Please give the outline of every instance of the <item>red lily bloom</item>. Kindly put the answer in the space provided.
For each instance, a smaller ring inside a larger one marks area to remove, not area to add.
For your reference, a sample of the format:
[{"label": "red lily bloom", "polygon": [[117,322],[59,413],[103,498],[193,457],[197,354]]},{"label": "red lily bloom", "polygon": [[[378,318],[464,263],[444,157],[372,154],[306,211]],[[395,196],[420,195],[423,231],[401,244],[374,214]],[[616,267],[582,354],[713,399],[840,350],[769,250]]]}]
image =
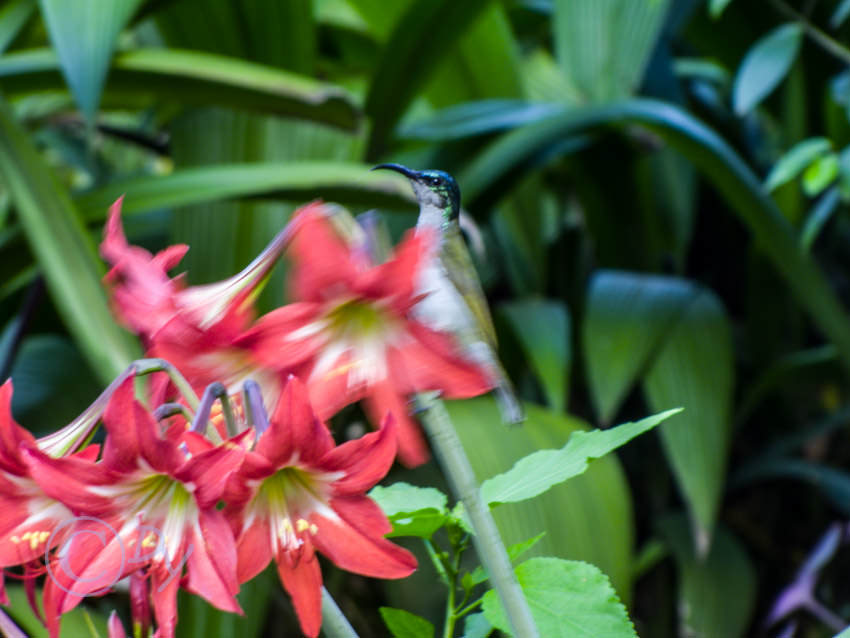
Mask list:
[{"label": "red lily bloom", "polygon": [[248,351],[234,346],[234,341],[253,319],[253,300],[286,246],[289,234],[287,230],[282,231],[256,259],[241,272],[231,278],[212,284],[186,287],[182,275],[172,278],[166,272],[177,265],[189,248],[184,245],[172,246],[154,255],[140,247],[129,245],[124,234],[120,217],[122,198],[112,204],[100,249],[102,256],[113,266],[105,278],[111,292],[114,312],[125,324],[142,338],[148,356],[161,357],[176,365],[199,395],[211,382],[220,381],[235,395],[241,388],[241,382],[250,377],[259,383],[268,404],[274,405],[285,381],[272,371],[259,369]]},{"label": "red lily bloom", "polygon": [[372,423],[377,423],[389,410],[398,422],[399,456],[406,465],[415,466],[427,461],[429,450],[418,427],[409,416],[408,397],[417,392],[438,390],[448,398],[462,398],[484,394],[492,385],[486,371],[461,356],[452,336],[432,329],[414,318],[412,310],[420,298],[416,296],[416,281],[433,237],[426,232],[407,235],[388,262],[374,266],[363,251],[357,250],[336,233],[326,210],[312,205],[299,214],[290,247],[294,258],[293,291],[296,302],[271,312],[259,319],[236,344],[252,349],[254,358],[265,368],[298,367],[298,373],[308,387],[311,401],[321,419],[329,418],[346,405],[363,399]]},{"label": "red lily bloom", "polygon": [[389,417],[378,431],[335,447],[329,431],[312,412],[304,386],[293,376],[287,384],[269,425],[230,482],[225,512],[237,535],[238,579],[242,583],[255,577],[274,557],[282,584],[291,597],[303,632],[311,638],[318,636],[321,623],[321,573],[315,549],[344,569],[377,578],[404,578],[415,570],[417,563],[412,554],[382,537],[392,529],[384,513],[364,493],[386,474],[393,462],[396,447],[394,428]]},{"label": "red lily bloom", "polygon": [[160,436],[157,423],[133,396],[133,378],[129,378],[118,387],[109,402],[102,420],[108,433],[100,463],[70,458],[52,458],[23,450],[32,476],[49,496],[61,501],[78,517],[68,530],[67,541],[58,548],[44,588],[45,615],[52,638],[58,635],[59,616],[77,605],[84,596],[103,593],[124,576],[143,570],[150,581],[154,612],[158,624],[157,638],[172,638],[176,623],[176,596],[185,564],[186,572],[182,586],[223,610],[242,613],[235,596],[237,589],[235,539],[222,513],[216,507],[231,473],[242,463],[243,447],[230,443],[214,446],[195,433],[194,449],[207,448],[190,455],[184,446]]},{"label": "red lily bloom", "polygon": [[[72,512],[58,500],[47,495],[30,475],[22,450],[25,446],[36,451],[38,443],[29,432],[14,422],[10,408],[13,389],[11,381],[7,381],[0,388],[0,512],[0,575],[3,568],[27,564],[42,559],[47,551],[61,541],[61,535],[54,535],[55,529],[72,518]],[[2,577],[0,577],[0,599],[6,600]]]}]

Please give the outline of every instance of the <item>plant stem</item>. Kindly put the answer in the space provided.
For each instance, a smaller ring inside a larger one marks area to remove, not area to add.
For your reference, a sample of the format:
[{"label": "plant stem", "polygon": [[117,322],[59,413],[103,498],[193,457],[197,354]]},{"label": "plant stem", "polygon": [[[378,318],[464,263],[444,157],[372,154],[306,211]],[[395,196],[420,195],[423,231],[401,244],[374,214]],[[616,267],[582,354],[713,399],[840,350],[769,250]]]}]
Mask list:
[{"label": "plant stem", "polygon": [[502,603],[514,636],[518,638],[538,638],[539,634],[524,595],[515,577],[508,555],[488,506],[483,501],[476,478],[449,416],[442,402],[423,394],[417,397],[424,410],[421,419],[452,490],[464,505],[475,533],[473,543],[492,584]]},{"label": "plant stem", "polygon": [[330,594],[325,587],[322,587],[322,631],[327,638],[359,638],[359,637]]}]

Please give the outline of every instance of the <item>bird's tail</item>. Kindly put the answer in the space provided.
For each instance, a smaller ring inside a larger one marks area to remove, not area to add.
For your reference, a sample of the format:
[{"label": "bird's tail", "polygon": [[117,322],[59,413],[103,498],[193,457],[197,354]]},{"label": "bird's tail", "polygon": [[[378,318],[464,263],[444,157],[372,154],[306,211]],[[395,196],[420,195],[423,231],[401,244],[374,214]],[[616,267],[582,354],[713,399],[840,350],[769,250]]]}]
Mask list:
[{"label": "bird's tail", "polygon": [[516,425],[522,423],[525,419],[525,413],[512,384],[503,371],[501,377],[493,392],[499,407],[503,423],[510,425]]}]

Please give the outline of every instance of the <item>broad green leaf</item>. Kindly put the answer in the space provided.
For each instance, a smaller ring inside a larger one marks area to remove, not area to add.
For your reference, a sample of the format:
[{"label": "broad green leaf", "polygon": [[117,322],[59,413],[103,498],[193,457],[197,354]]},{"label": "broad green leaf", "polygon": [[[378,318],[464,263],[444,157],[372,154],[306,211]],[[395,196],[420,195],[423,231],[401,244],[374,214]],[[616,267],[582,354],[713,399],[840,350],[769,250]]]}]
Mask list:
[{"label": "broad green leaf", "polygon": [[[596,567],[587,563],[549,557],[531,558],[515,570],[520,585],[527,599],[541,636],[548,638],[638,638],[624,606],[620,601],[607,576]],[[482,609],[487,619],[500,630],[509,633],[510,627],[495,591],[485,593]]]},{"label": "broad green leaf", "polygon": [[811,247],[825,225],[829,221],[841,200],[840,193],[838,188],[830,188],[816,203],[812,208],[805,221],[800,234],[800,241],[801,245],[806,252],[810,251]]},{"label": "broad green leaf", "polygon": [[678,318],[697,293],[696,287],[685,280],[669,277],[614,271],[599,271],[593,277],[589,287],[581,339],[589,386],[599,420],[604,424],[610,423],[620,405],[663,343]]},{"label": "broad green leaf", "polygon": [[481,486],[482,497],[490,506],[527,500],[544,493],[552,487],[587,470],[589,462],[602,457],[681,411],[679,407],[637,421],[626,423],[610,429],[585,432],[575,432],[563,448],[556,450],[540,450],[520,459],[509,471],[485,480]]},{"label": "broad green leaf", "polygon": [[700,636],[707,638],[744,638],[750,635],[747,631],[754,608],[757,584],[755,570],[741,543],[723,526],[718,527],[710,552],[702,559],[694,553],[685,516],[673,516],[661,521],[659,528],[670,547],[676,560],[678,576],[679,624],[684,634]]},{"label": "broad green leaf", "polygon": [[807,168],[814,160],[830,151],[832,144],[830,140],[822,137],[817,137],[804,140],[795,145],[779,159],[770,172],[765,181],[765,188],[770,191],[795,178]]},{"label": "broad green leaf", "polygon": [[715,295],[706,289],[702,289],[671,329],[644,380],[644,390],[652,410],[661,410],[677,406],[685,406],[685,411],[673,417],[659,429],[666,454],[692,517],[697,547],[701,553],[708,549],[723,489],[731,428],[731,406],[734,383],[734,361],[729,322],[724,309]]},{"label": "broad green leaf", "polygon": [[295,202],[305,202],[318,197],[350,205],[367,205],[394,209],[405,208],[414,209],[413,197],[408,185],[400,180],[369,171],[370,165],[333,161],[299,161],[282,163],[251,163],[212,165],[179,169],[168,175],[139,177],[117,182],[79,196],[77,201],[87,220],[93,221],[102,219],[110,204],[122,195],[126,195],[121,212],[127,215],[146,211],[235,199],[254,198],[289,200]]},{"label": "broad green leaf", "polygon": [[[151,104],[154,99],[161,103],[204,106],[217,105],[313,120],[345,129],[356,129],[360,116],[353,98],[341,88],[276,68],[215,54],[173,49],[137,49],[117,54],[114,58],[105,95],[111,106],[125,105],[135,107]],[[0,81],[8,95],[61,88],[62,82],[56,55],[51,49],[36,49],[11,53],[0,58]]]},{"label": "broad green leaf", "polygon": [[552,158],[573,149],[564,146],[565,140],[602,127],[640,125],[654,133],[692,163],[718,190],[729,205],[729,210],[738,216],[751,231],[757,244],[787,282],[800,304],[808,313],[813,321],[836,346],[844,366],[850,369],[850,320],[823,273],[812,259],[800,250],[796,233],[746,163],[719,135],[683,110],[673,105],[653,100],[631,99],[604,106],[565,109],[563,113],[521,127],[504,135],[477,155],[460,177],[468,204],[490,192],[507,188],[535,165],[533,160],[542,156]]},{"label": "broad green leaf", "polygon": [[398,121],[417,93],[429,79],[451,47],[489,4],[488,0],[468,0],[461,2],[450,0],[416,0],[408,8],[396,24],[375,70],[366,100],[365,111],[371,118],[372,126],[366,157],[372,159],[379,157],[385,150]]},{"label": "broad green leaf", "polygon": [[838,155],[834,153],[830,153],[817,158],[813,161],[804,172],[802,181],[805,194],[811,197],[818,195],[835,180],[839,172],[839,162]]},{"label": "broad green leaf", "polygon": [[494,133],[536,121],[559,111],[563,107],[557,104],[535,103],[514,99],[490,99],[463,103],[443,109],[427,117],[411,122],[400,129],[398,135],[402,138],[436,141],[446,141]]},{"label": "broad green leaf", "polygon": [[255,638],[261,635],[275,591],[280,586],[277,571],[273,562],[269,567],[252,579],[241,585],[237,598],[245,614],[236,614],[225,612],[214,607],[201,597],[187,592],[181,589],[178,594],[179,618],[177,629],[177,638]]},{"label": "broad green leaf", "polygon": [[[511,545],[507,548],[507,553],[509,558],[512,562],[528,551],[538,543],[547,533],[544,531],[534,537],[522,542]],[[472,586],[485,582],[488,578],[487,574],[482,566],[478,566],[468,576]]]},{"label": "broad green leaf", "polygon": [[512,25],[505,4],[491,1],[486,8],[476,17],[466,31],[451,48],[421,94],[433,106],[439,108],[450,105],[485,99],[518,98],[523,96],[521,71],[521,47],[514,36]]},{"label": "broad green leaf", "polygon": [[745,56],[736,74],[733,91],[733,101],[735,112],[740,115],[746,114],[761,102],[784,78],[797,56],[803,36],[802,26],[797,23],[789,23],[776,28],[756,42]]},{"label": "broad green leaf", "polygon": [[445,524],[448,515],[446,495],[435,488],[418,487],[402,482],[397,482],[388,487],[376,486],[369,492],[369,496],[378,504],[389,519],[393,526],[393,531],[386,536],[415,536],[428,538]]},{"label": "broad green leaf", "polygon": [[434,626],[427,620],[409,612],[401,609],[396,609],[388,607],[380,607],[379,611],[383,620],[392,633],[392,638],[433,638],[435,634]]},{"label": "broad green leaf", "polygon": [[[492,512],[507,547],[519,543],[546,530],[551,531],[529,551],[534,556],[546,555],[587,561],[597,565],[609,575],[621,597],[627,601],[631,593],[632,511],[628,485],[615,455],[610,455],[592,463],[585,473],[557,486],[531,500],[496,508]],[[587,430],[587,424],[572,417],[560,415],[526,403],[527,420],[519,429],[502,426],[496,402],[488,396],[475,399],[447,402],[446,405],[479,481],[511,468],[517,459],[541,449],[562,447],[574,432]]]},{"label": "broad green leaf", "polygon": [[578,88],[585,102],[603,102],[624,97],[634,92],[640,85],[646,66],[664,22],[669,4],[669,0],[556,0],[553,21],[555,50],[558,63],[570,83]]},{"label": "broad green leaf", "polygon": [[709,0],[709,12],[711,17],[715,19],[719,18],[728,5],[731,3],[731,0]]},{"label": "broad green leaf", "polygon": [[[88,638],[92,636],[92,625],[101,637],[107,636],[107,618],[83,604],[64,614],[63,613],[60,631],[60,638]],[[40,620],[33,614],[28,602],[23,586],[7,584],[6,589],[11,604],[3,609],[20,628],[24,630],[29,638],[48,638],[48,632]],[[40,590],[37,590],[36,596],[40,606]]]},{"label": "broad green leaf", "polygon": [[112,318],[100,280],[104,270],[96,256],[91,240],[84,229],[77,211],[64,188],[54,177],[39,155],[28,136],[14,120],[7,104],[0,99],[0,176],[10,192],[18,217],[39,264],[54,302],[68,328],[97,374],[105,382],[109,382],[139,355],[139,348]]},{"label": "broad green leaf", "polygon": [[138,8],[141,0],[76,0],[70,3],[63,0],[38,0],[51,42],[59,57],[63,73],[79,107],[91,123],[97,112],[111,57],[119,34]]},{"label": "broad green leaf", "polygon": [[9,0],[0,10],[0,55],[9,47],[33,14],[36,8],[36,0]]}]

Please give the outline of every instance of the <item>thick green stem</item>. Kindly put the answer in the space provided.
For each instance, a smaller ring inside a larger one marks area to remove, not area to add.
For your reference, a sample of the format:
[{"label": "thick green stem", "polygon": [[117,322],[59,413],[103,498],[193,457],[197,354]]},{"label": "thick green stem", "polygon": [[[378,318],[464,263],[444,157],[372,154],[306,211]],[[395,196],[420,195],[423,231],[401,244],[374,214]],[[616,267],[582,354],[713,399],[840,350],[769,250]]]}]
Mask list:
[{"label": "thick green stem", "polygon": [[328,638],[359,638],[359,637],[325,587],[322,587],[322,630],[324,635]]},{"label": "thick green stem", "polygon": [[481,497],[480,488],[465,452],[442,402],[425,395],[419,395],[418,400],[424,409],[421,419],[451,488],[456,496],[464,505],[475,533],[473,543],[492,584],[500,598],[515,638],[538,638],[539,634],[525,598],[517,581],[503,542],[489,509]]}]

